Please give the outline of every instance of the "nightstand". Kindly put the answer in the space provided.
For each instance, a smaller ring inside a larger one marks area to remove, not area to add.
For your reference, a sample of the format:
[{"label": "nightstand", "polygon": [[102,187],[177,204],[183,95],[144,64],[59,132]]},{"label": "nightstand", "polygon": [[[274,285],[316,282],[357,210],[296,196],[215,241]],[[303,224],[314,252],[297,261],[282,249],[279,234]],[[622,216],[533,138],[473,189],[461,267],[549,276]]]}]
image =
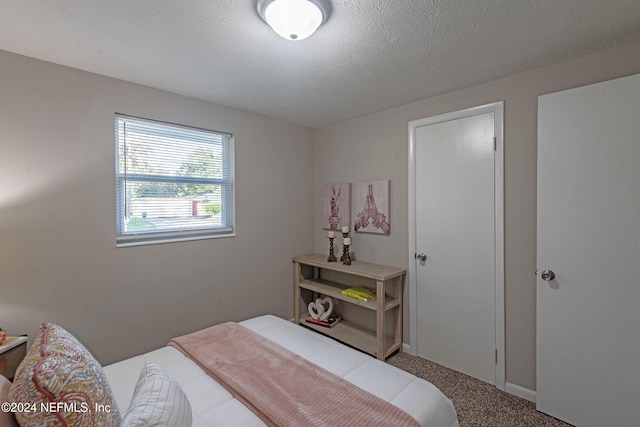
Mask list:
[{"label": "nightstand", "polygon": [[7,337],[3,344],[0,347],[0,374],[6,377],[11,381],[12,381],[18,366],[26,355],[27,347],[27,336],[20,336],[18,337]]}]

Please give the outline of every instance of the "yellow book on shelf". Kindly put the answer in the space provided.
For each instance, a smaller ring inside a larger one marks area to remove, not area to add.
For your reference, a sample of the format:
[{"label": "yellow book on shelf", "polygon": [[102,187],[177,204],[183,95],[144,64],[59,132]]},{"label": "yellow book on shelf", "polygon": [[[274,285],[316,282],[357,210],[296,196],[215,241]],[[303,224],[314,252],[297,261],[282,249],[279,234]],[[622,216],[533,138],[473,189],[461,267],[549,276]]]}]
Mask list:
[{"label": "yellow book on shelf", "polygon": [[357,299],[364,302],[370,302],[375,300],[376,296],[376,291],[377,290],[359,286],[356,286],[341,290],[341,293],[346,296]]}]

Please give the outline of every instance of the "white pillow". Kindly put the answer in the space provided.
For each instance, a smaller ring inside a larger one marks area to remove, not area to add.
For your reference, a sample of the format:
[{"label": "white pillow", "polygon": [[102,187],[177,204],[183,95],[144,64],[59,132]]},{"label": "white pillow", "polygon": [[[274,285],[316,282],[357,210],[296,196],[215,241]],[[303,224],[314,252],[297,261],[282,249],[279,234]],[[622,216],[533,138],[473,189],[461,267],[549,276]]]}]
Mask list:
[{"label": "white pillow", "polygon": [[120,427],[151,427],[155,426],[192,427],[192,409],[186,396],[179,386],[167,373],[154,363],[147,362],[141,373],[135,388],[131,403],[122,420]]}]

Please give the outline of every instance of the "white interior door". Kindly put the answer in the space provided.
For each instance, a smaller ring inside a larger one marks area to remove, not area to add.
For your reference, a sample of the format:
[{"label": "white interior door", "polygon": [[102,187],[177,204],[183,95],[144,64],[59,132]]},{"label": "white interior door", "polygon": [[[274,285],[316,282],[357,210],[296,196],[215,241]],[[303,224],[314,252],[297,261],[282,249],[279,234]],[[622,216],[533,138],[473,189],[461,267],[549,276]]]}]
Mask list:
[{"label": "white interior door", "polygon": [[[640,400],[640,75],[638,75],[539,97],[537,232],[537,406],[539,410],[578,426],[637,426]],[[545,281],[541,275],[544,269],[553,271],[555,278]]]},{"label": "white interior door", "polygon": [[416,260],[415,273],[416,301],[412,306],[416,311],[416,347],[417,355],[496,385],[497,342],[496,331],[496,239],[495,131],[496,127],[495,113],[491,108],[478,111],[468,111],[433,118],[423,125],[415,122],[413,127],[415,168],[415,248],[417,255],[426,254],[426,260]]}]

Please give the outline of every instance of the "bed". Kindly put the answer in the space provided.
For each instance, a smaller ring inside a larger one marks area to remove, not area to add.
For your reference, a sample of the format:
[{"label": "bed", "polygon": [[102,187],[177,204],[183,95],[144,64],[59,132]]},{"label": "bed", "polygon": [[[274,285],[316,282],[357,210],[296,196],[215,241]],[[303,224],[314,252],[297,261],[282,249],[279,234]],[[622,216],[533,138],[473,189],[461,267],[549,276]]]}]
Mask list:
[{"label": "bed", "polygon": [[[270,342],[278,344],[307,361],[317,365],[329,372],[364,390],[393,405],[395,410],[399,408],[424,427],[458,427],[458,421],[452,402],[434,386],[426,381],[308,329],[272,315],[265,315],[243,321],[238,324]],[[195,427],[210,426],[265,426],[264,422],[207,373],[204,369],[173,346],[165,346],[156,350],[121,361],[101,368],[113,400],[123,418],[128,418],[139,393],[144,372],[152,367],[167,375],[167,381],[174,383],[178,394],[184,399],[188,414],[188,422]],[[144,423],[127,423],[123,421],[121,425],[148,425]],[[16,392],[13,400],[21,395]],[[166,425],[177,425],[172,422]]]}]

